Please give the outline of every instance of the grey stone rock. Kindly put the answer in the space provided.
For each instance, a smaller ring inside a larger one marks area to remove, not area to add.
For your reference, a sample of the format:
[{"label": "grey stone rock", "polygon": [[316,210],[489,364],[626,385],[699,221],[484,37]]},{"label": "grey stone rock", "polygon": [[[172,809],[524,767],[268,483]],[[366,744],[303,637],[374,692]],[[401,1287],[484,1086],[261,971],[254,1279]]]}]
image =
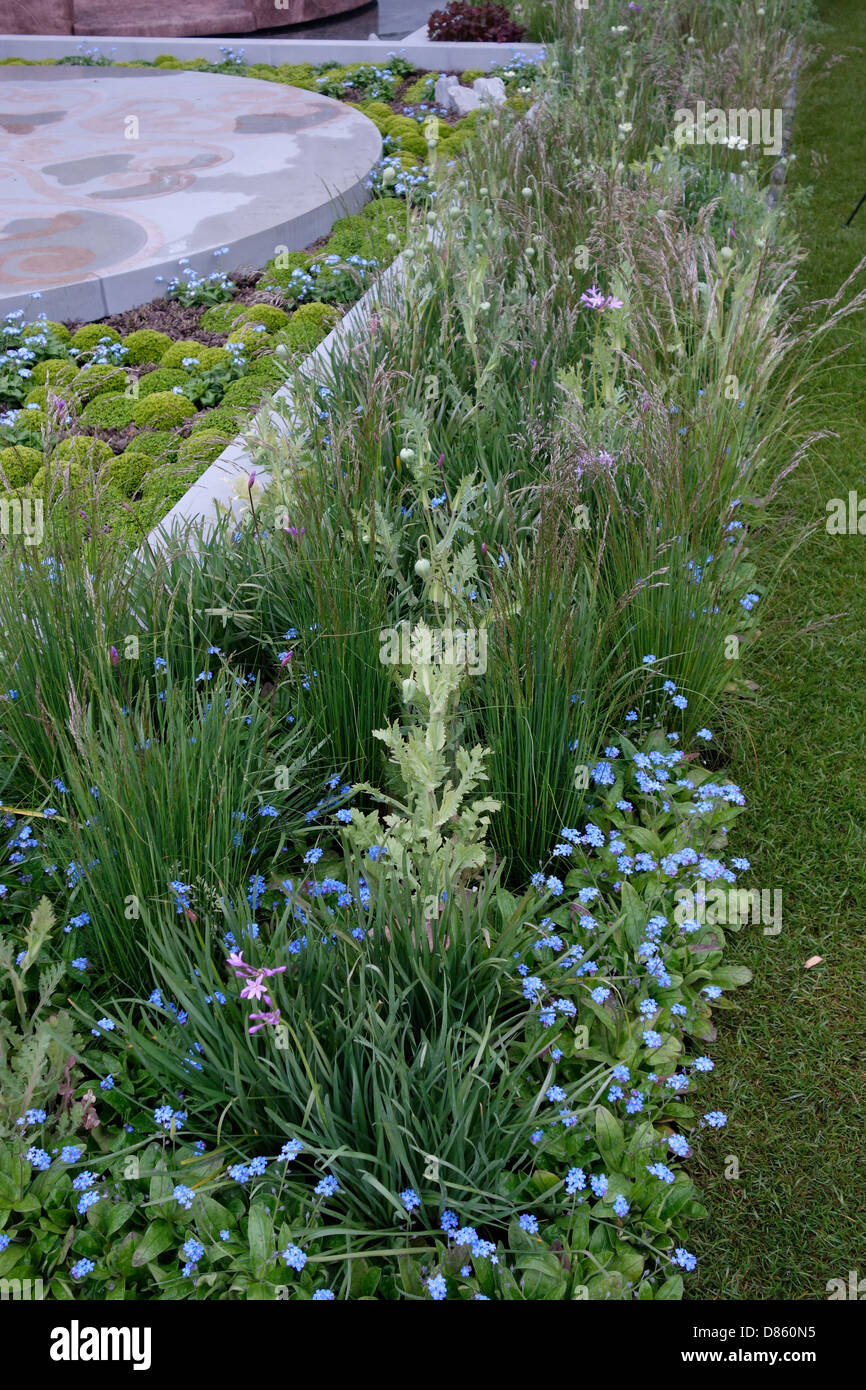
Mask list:
[{"label": "grey stone rock", "polygon": [[450,106],[450,94],[453,89],[459,85],[459,79],[453,75],[440,75],[436,81],[434,91],[434,98],[437,105],[447,110],[451,109]]},{"label": "grey stone rock", "polygon": [[482,103],[500,106],[506,102],[506,90],[503,80],[498,77],[480,77],[475,79],[472,85],[475,92]]},{"label": "grey stone rock", "polygon": [[471,89],[459,86],[450,91],[449,96],[450,109],[454,111],[458,116],[464,116],[477,109],[481,104],[481,100],[477,93]]}]

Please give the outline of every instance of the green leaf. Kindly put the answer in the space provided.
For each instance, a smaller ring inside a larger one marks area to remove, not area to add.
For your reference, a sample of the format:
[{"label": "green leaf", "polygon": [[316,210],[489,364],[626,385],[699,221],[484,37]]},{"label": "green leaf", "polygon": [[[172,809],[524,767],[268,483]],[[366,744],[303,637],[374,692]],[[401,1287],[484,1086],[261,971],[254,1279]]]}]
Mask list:
[{"label": "green leaf", "polygon": [[638,893],[630,883],[623,881],[621,894],[621,898],[624,915],[624,922],[626,937],[630,946],[636,950],[644,939],[648,916],[646,907]]},{"label": "green leaf", "polygon": [[154,1260],[172,1244],[175,1238],[174,1232],[167,1222],[160,1219],[151,1224],[138,1244],[132,1257],[132,1266],[138,1268],[149,1264]]},{"label": "green leaf", "polygon": [[[615,1038],[617,1031],[616,1025],[609,1011],[602,1006],[595,1003],[595,1001],[587,997],[582,1002],[582,1007],[584,1011],[592,1013]],[[579,1055],[585,1055],[584,1052]]]},{"label": "green leaf", "polygon": [[652,1051],[649,1058],[654,1072],[664,1074],[669,1068],[673,1068],[682,1051],[682,1043],[673,1034],[664,1038],[660,1047]]},{"label": "green leaf", "polygon": [[0,1276],[5,1277],[18,1262],[26,1256],[27,1252],[26,1247],[21,1244],[10,1244],[4,1251],[0,1252]]},{"label": "green leaf", "polygon": [[55,923],[55,915],[48,898],[43,896],[32,913],[26,938],[27,944],[27,954],[20,967],[22,976],[37,959],[43,946]]},{"label": "green leaf", "polygon": [[502,916],[503,921],[507,926],[517,917],[523,900],[518,899],[504,889],[500,887],[496,890],[495,899],[496,905]]},{"label": "green leaf", "polygon": [[106,1237],[114,1234],[124,1225],[135,1210],[134,1203],[122,1202],[108,1208],[104,1226]]},{"label": "green leaf", "polygon": [[250,1209],[248,1224],[248,1242],[253,1269],[257,1279],[263,1278],[268,1262],[274,1251],[273,1219],[262,1202],[256,1202]]},{"label": "green leaf", "polygon": [[669,1220],[678,1214],[694,1196],[694,1188],[690,1181],[682,1183],[676,1183],[669,1188],[658,1210],[659,1218]]},{"label": "green leaf", "polygon": [[630,1201],[633,1184],[622,1172],[608,1172],[608,1187],[602,1200],[603,1204],[612,1206],[618,1196],[623,1196]]},{"label": "green leaf", "polygon": [[525,1297],[531,1301],[560,1301],[568,1284],[561,1265],[554,1254],[548,1250],[520,1259],[519,1266]]},{"label": "green leaf", "polygon": [[641,850],[649,853],[659,859],[664,853],[664,848],[660,837],[654,832],[644,827],[628,824],[625,831],[626,838],[635,844]]},{"label": "green leaf", "polygon": [[136,1234],[130,1231],[122,1240],[113,1253],[113,1265],[119,1275],[127,1277],[131,1276],[133,1271],[133,1259],[138,1238]]},{"label": "green leaf", "polygon": [[712,971],[711,976],[712,982],[724,988],[734,988],[748,984],[753,978],[753,972],[744,966],[729,965],[718,967]]},{"label": "green leaf", "polygon": [[260,1281],[256,1281],[247,1285],[244,1292],[244,1296],[246,1300],[257,1301],[274,1301],[276,1295],[274,1287]]},{"label": "green leaf", "polygon": [[24,1213],[37,1211],[38,1212],[42,1210],[42,1204],[37,1197],[31,1194],[25,1194],[16,1200],[14,1204],[14,1210]]},{"label": "green leaf", "polygon": [[581,1251],[586,1248],[589,1238],[589,1216],[585,1208],[578,1208],[575,1212],[571,1222],[571,1247],[573,1251]]},{"label": "green leaf", "polygon": [[371,1268],[370,1264],[365,1258],[349,1261],[349,1299],[357,1299],[364,1290],[364,1285]]},{"label": "green leaf", "polygon": [[616,1271],[605,1274],[600,1274],[589,1280],[587,1286],[588,1296],[591,1301],[605,1301],[622,1300],[624,1289],[624,1283],[623,1276]]},{"label": "green leaf", "polygon": [[656,1300],[669,1301],[677,1301],[682,1299],[684,1286],[682,1277],[679,1274],[667,1279],[655,1296]]},{"label": "green leaf", "polygon": [[371,1298],[376,1292],[382,1276],[382,1270],[381,1266],[377,1265],[368,1270],[363,1279],[361,1286],[361,1297]]},{"label": "green leaf", "polygon": [[611,1267],[622,1274],[627,1281],[634,1285],[638,1284],[644,1269],[644,1258],[634,1247],[623,1242],[615,1254]]},{"label": "green leaf", "polygon": [[149,1202],[154,1203],[164,1203],[171,1200],[174,1188],[174,1184],[171,1177],[164,1172],[156,1172],[151,1179],[149,1187]]},{"label": "green leaf", "polygon": [[533,1191],[539,1195],[542,1195],[561,1182],[561,1178],[551,1172],[544,1170],[538,1170],[533,1175],[530,1181],[530,1185]]},{"label": "green leaf", "polygon": [[596,1108],[595,1123],[596,1138],[601,1156],[608,1168],[616,1169],[620,1166],[624,1153],[624,1136],[622,1126],[612,1113],[602,1106]]},{"label": "green leaf", "polygon": [[520,1227],[518,1219],[514,1218],[509,1225],[509,1247],[514,1254],[521,1252],[534,1253],[545,1248],[540,1236],[534,1235],[524,1230]]},{"label": "green leaf", "polygon": [[643,1121],[637,1126],[628,1143],[628,1152],[630,1156],[639,1158],[648,1153],[653,1149],[657,1142],[658,1137],[654,1126],[651,1121]]},{"label": "green leaf", "polygon": [[[215,1238],[219,1230],[225,1228],[232,1229],[235,1223],[234,1218],[227,1208],[205,1193],[197,1193],[194,1206],[197,1228],[201,1234]],[[288,1235],[284,1244],[288,1244]]]}]

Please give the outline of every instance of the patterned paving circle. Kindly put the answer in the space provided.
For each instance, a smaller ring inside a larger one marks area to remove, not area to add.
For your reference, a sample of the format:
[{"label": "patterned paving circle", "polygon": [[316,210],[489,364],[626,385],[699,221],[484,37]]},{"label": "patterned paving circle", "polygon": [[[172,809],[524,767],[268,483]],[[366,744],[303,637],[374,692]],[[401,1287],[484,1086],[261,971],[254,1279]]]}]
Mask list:
[{"label": "patterned paving circle", "polygon": [[[38,307],[52,317],[97,317],[145,302],[161,291],[156,276],[172,277],[185,256],[200,274],[241,264],[262,264],[281,246],[297,250],[327,231],[335,218],[363,203],[363,181],[382,150],[379,132],[365,116],[340,102],[280,84],[217,74],[65,67],[0,71],[0,311],[32,306],[33,291],[42,294]],[[212,253],[225,246],[230,252],[215,262]]]}]

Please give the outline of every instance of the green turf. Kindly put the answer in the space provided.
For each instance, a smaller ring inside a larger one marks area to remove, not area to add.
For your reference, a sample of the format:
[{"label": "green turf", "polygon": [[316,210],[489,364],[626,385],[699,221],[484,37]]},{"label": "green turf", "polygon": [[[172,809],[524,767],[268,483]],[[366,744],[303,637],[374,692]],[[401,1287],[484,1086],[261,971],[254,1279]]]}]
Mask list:
[{"label": "green turf", "polygon": [[[764,616],[765,638],[744,672],[761,686],[750,726],[755,746],[732,752],[731,768],[745,789],[752,811],[738,826],[738,850],[751,858],[755,885],[783,890],[784,929],[776,939],[751,926],[736,941],[732,958],[751,966],[756,978],[738,1014],[727,1014],[715,1049],[716,1073],[704,1097],[730,1117],[725,1135],[701,1144],[695,1175],[704,1191],[710,1218],[695,1232],[701,1270],[689,1293],[695,1298],[812,1300],[827,1298],[826,1282],[856,1269],[866,1276],[866,1164],[864,1158],[866,907],[866,535],[829,536],[824,526],[827,501],[857,489],[866,498],[866,320],[862,315],[844,324],[833,343],[852,345],[836,364],[812,375],[809,425],[838,432],[838,438],[818,444],[787,490],[796,517],[774,539],[779,560],[800,524],[818,522],[816,531],[784,566]],[[809,254],[802,273],[804,300],[829,297],[866,254],[866,205],[847,231],[841,226],[866,188],[866,7],[861,0],[821,0],[822,51],[800,84],[791,181],[815,189],[810,205],[797,216]],[[740,1180],[724,1178],[724,1154],[738,1157]],[[823,962],[808,971],[803,963],[816,954]]]}]

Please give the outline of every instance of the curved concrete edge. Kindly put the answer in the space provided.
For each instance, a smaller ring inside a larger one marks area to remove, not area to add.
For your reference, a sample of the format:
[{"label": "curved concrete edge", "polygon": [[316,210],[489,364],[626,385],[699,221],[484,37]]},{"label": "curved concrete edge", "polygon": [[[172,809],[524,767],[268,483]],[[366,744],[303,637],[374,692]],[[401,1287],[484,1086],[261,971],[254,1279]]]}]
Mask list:
[{"label": "curved concrete edge", "polygon": [[[458,72],[473,68],[488,68],[514,59],[517,54],[540,59],[545,53],[545,45],[530,43],[448,43],[427,41],[425,26],[402,41],[254,39],[240,41],[247,63],[281,64],[309,62],[315,64],[323,61],[380,63],[389,56],[398,55],[422,69]],[[82,47],[98,47],[116,62],[151,60],[168,52],[181,59],[204,58],[216,62],[221,61],[225,42],[218,39],[140,38],[114,37],[110,35],[88,35],[85,42],[78,36],[0,34],[0,57],[18,57],[36,60],[79,55]]]},{"label": "curved concrete edge", "polygon": [[[41,291],[38,309],[53,320],[95,321],[165,296],[166,287],[155,282],[159,275],[167,282],[177,274],[178,256],[173,256],[146,266],[104,275],[96,275],[69,285],[51,287]],[[230,242],[232,258],[225,268],[228,272],[243,265],[263,266],[274,254],[277,245],[285,246],[289,251],[302,250],[328,233],[340,217],[359,211],[367,201],[366,181],[369,170],[352,185],[305,212]],[[191,268],[202,276],[214,269],[213,254],[223,243],[215,242],[210,246],[185,253]],[[28,292],[2,298],[2,313],[20,309],[32,310],[34,302]],[[381,139],[374,164],[383,155]]]},{"label": "curved concrete edge", "polygon": [[[247,438],[254,437],[257,425],[274,430],[285,437],[298,418],[292,411],[292,387],[288,384],[278,388],[252,419],[250,429],[233,441],[204,472],[148,535],[142,546],[153,554],[164,553],[182,541],[187,550],[198,553],[222,516],[229,512],[238,519],[249,505],[239,488],[243,489],[253,469]],[[399,293],[403,276],[402,253],[382,273],[366,293],[352,306],[329,334],[301,364],[300,370],[307,375],[322,367],[331,368],[350,351],[360,332],[364,331],[377,307]],[[268,472],[257,468],[255,482],[265,488],[269,481]],[[272,407],[279,400],[285,408],[279,412]]]}]

